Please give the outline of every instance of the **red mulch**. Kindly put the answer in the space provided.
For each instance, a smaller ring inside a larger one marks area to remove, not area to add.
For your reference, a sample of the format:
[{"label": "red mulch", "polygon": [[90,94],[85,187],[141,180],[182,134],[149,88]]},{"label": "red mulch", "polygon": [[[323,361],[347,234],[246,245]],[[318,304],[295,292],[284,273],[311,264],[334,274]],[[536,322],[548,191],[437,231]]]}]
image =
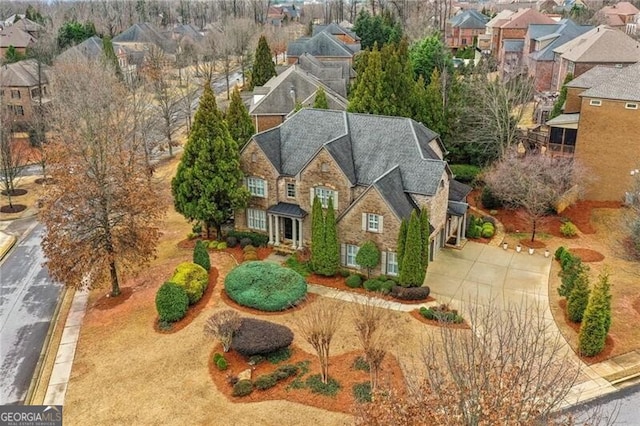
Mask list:
[{"label": "red mulch", "polygon": [[591,249],[581,248],[572,248],[568,250],[572,254],[580,258],[582,262],[598,262],[604,260],[604,255],[596,251]]},{"label": "red mulch", "polygon": [[181,330],[190,324],[205,308],[213,295],[218,276],[218,270],[214,267],[212,267],[209,273],[209,280],[208,285],[201,299],[194,305],[189,308],[185,316],[180,320],[172,324],[171,328],[167,330],[160,329],[158,325],[158,317],[154,321],[154,330],[161,334],[172,334]]},{"label": "red mulch", "polygon": [[[227,248],[225,251],[230,254],[235,258],[238,263],[242,263],[244,260],[244,254],[243,249],[239,246],[232,248]],[[269,247],[256,247],[256,253],[259,260],[263,260],[269,256],[273,252],[273,248]]]},{"label": "red mulch", "polygon": [[233,300],[227,295],[226,291],[223,290],[221,293],[221,300],[229,306],[236,310],[251,314],[263,316],[268,316],[288,314],[292,312],[300,310],[305,307],[309,304],[316,300],[318,296],[312,293],[307,293],[305,297],[295,306],[282,311],[277,311],[273,312],[267,311],[263,311],[240,305]]},{"label": "red mulch", "polygon": [[419,313],[419,310],[415,309],[415,310],[410,311],[410,315],[414,318],[423,323],[429,325],[437,327],[444,327],[458,329],[470,329],[470,326],[465,322],[459,324],[451,323],[446,323],[434,320],[430,320],[426,318]]},{"label": "red mulch", "polygon": [[124,287],[120,289],[120,295],[116,297],[112,297],[109,293],[99,298],[91,307],[101,310],[109,310],[119,305],[127,300],[132,296],[133,292],[133,287]]},{"label": "red mulch", "polygon": [[[590,357],[580,355],[577,351],[574,352],[588,365],[590,365],[604,361],[610,358],[615,345],[613,338],[609,335],[607,335],[604,349],[597,355]],[[575,332],[574,342],[577,342],[581,324],[570,321],[567,316],[566,307],[567,301],[563,297],[558,303],[562,310],[565,323]]]},{"label": "red mulch", "polygon": [[566,217],[580,229],[580,231],[586,234],[595,234],[596,230],[593,226],[590,220],[592,211],[595,208],[607,208],[618,209],[622,207],[622,202],[585,201],[579,201],[562,212],[562,215]]},{"label": "red mulch", "polygon": [[545,248],[547,245],[543,242],[538,240],[531,241],[530,238],[524,238],[526,239],[521,239],[519,242],[523,247],[530,248],[538,249]]},{"label": "red mulch", "polygon": [[[352,390],[352,385],[369,381],[369,372],[353,369],[354,360],[362,354],[356,351],[330,357],[329,375],[337,380],[341,387],[336,396],[332,397],[313,393],[307,388],[299,389],[287,388],[296,377],[291,377],[280,382],[275,386],[266,390],[255,389],[251,394],[243,397],[232,397],[232,386],[228,382],[228,378],[234,376],[247,369],[252,368],[252,382],[261,375],[273,372],[279,365],[294,364],[303,361],[310,361],[309,373],[301,377],[301,381],[305,381],[308,376],[319,374],[320,368],[317,356],[305,352],[294,345],[291,346],[292,352],[291,358],[276,365],[265,361],[255,366],[249,366],[246,359],[233,351],[223,353],[220,345],[216,345],[211,352],[208,363],[210,376],[219,391],[223,393],[228,400],[241,403],[256,402],[271,400],[285,400],[336,412],[351,413],[355,403]],[[390,386],[401,391],[405,388],[404,377],[398,361],[389,353],[385,358],[380,374],[379,381],[380,386]],[[212,361],[213,355],[217,352],[222,353],[230,366],[226,371],[219,371]]]},{"label": "red mulch", "polygon": [[419,300],[405,300],[397,299],[387,295],[384,295],[378,292],[372,292],[362,288],[352,288],[346,285],[345,282],[346,278],[339,275],[331,277],[322,276],[314,274],[310,274],[306,279],[308,283],[320,285],[342,291],[360,294],[381,299],[410,305],[413,304],[421,304],[436,300],[430,296],[425,299]]}]

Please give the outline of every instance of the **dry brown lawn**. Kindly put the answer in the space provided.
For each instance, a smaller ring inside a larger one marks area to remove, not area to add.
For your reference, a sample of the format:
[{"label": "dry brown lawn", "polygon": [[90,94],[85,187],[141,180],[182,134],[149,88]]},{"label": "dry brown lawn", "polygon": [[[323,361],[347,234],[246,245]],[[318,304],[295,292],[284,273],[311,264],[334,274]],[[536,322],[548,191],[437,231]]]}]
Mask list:
[{"label": "dry brown lawn", "polygon": [[[221,299],[222,283],[226,274],[235,264],[233,256],[222,252],[211,252],[212,265],[219,269],[220,276],[212,297],[203,311],[185,328],[173,334],[159,334],[154,331],[156,316],[154,301],[156,290],[170,275],[176,264],[191,258],[191,250],[178,248],[177,244],[190,230],[190,225],[171,208],[166,217],[158,259],[136,277],[128,278],[124,284],[133,290],[128,300],[108,310],[100,309],[93,306],[108,290],[100,289],[92,291],[80,336],[65,402],[65,424],[73,425],[102,424],[177,424],[294,425],[304,424],[323,425],[340,425],[353,423],[350,415],[282,400],[246,403],[231,402],[217,389],[209,376],[208,360],[216,342],[204,336],[203,325],[212,312],[229,308]],[[419,323],[407,313],[395,313],[393,321],[399,338],[391,352],[415,374],[421,374],[419,360],[421,343],[438,328]],[[331,353],[337,355],[357,350],[358,344],[352,329],[352,314],[345,308],[344,325],[335,338]],[[271,315],[264,319],[286,325],[296,333],[296,316],[299,312]],[[156,175],[166,181],[174,174],[177,158],[158,168]],[[296,336],[293,344],[312,355],[312,348]]]},{"label": "dry brown lawn", "polygon": [[[15,189],[23,189],[27,190],[27,194],[11,197],[12,204],[17,205],[19,204],[24,205],[28,208],[36,205],[37,201],[43,194],[46,187],[35,182],[35,181],[42,176],[26,176],[15,181]],[[23,209],[23,211],[15,213],[4,213],[0,212],[0,221],[8,221],[17,219],[31,213]],[[8,201],[8,197],[4,195],[0,195],[0,206],[9,205]]]}]

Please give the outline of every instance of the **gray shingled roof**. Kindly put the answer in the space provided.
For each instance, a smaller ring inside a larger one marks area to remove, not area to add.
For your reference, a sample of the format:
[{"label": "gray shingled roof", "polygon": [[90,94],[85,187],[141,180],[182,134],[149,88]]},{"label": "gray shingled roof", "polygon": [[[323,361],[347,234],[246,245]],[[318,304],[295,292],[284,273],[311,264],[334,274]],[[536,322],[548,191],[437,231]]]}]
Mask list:
[{"label": "gray shingled roof", "polygon": [[157,29],[152,25],[148,23],[136,23],[111,40],[115,43],[147,43],[154,44],[166,52],[171,53],[175,52],[176,48],[176,41],[167,38]]},{"label": "gray shingled roof", "polygon": [[[0,87],[33,87],[38,85],[38,77],[37,62],[33,59],[23,60],[15,63],[2,65],[0,68]],[[43,63],[42,73],[43,77],[43,82],[46,84],[49,80],[49,67]]]},{"label": "gray shingled roof", "polygon": [[288,56],[299,56],[305,53],[318,57],[353,57],[355,53],[351,48],[341,41],[326,32],[320,32],[309,39],[309,37],[302,37],[288,44],[287,53]]},{"label": "gray shingled roof", "polygon": [[314,36],[321,32],[326,32],[332,35],[347,35],[356,40],[360,40],[360,37],[354,32],[346,29],[335,23],[332,23],[327,25],[315,25],[313,28],[312,36]]},{"label": "gray shingled roof", "polygon": [[73,56],[78,55],[91,59],[94,59],[102,55],[103,49],[103,43],[101,38],[97,36],[93,36],[85,40],[81,43],[77,45],[71,47],[67,49],[58,56],[59,61]]},{"label": "gray shingled roof", "polygon": [[462,216],[466,213],[468,208],[468,204],[466,203],[453,201],[449,201],[448,206],[447,213],[450,215],[458,216]]},{"label": "gray shingled roof", "polygon": [[450,23],[452,27],[465,28],[480,29],[484,29],[486,25],[490,18],[486,16],[474,9],[469,9],[449,19],[449,23]]},{"label": "gray shingled roof", "polygon": [[385,174],[375,181],[373,185],[379,192],[400,219],[409,218],[413,210],[417,208],[417,207],[411,198],[404,190],[401,172],[399,166],[395,166]]},{"label": "gray shingled roof", "polygon": [[299,207],[299,205],[295,204],[287,203],[283,202],[279,202],[279,203],[271,207],[267,211],[267,213],[290,217],[299,218],[305,217],[307,214],[307,212]]},{"label": "gray shingled roof", "polygon": [[348,85],[351,77],[355,77],[355,72],[349,63],[345,61],[320,61],[312,55],[305,53],[300,56],[297,63],[300,68],[314,76],[337,93],[346,98]]},{"label": "gray shingled roof", "polygon": [[472,187],[470,186],[455,180],[450,180],[449,185],[449,195],[448,199],[451,201],[461,202],[465,200],[468,194],[472,191]]},{"label": "gray shingled roof", "polygon": [[597,66],[582,74],[566,84],[567,87],[588,89],[608,80],[613,76],[617,74],[619,70],[618,68],[605,66]]},{"label": "gray shingled roof", "polygon": [[640,60],[640,42],[633,39],[621,31],[617,30],[601,25],[558,47],[554,51],[562,56],[563,59],[576,63],[634,63]]},{"label": "gray shingled roof", "polygon": [[505,53],[506,52],[523,52],[524,42],[523,40],[504,40],[503,44]]},{"label": "gray shingled roof", "polygon": [[585,25],[578,25],[569,19],[563,19],[557,24],[553,25],[537,24],[533,24],[529,26],[530,39],[540,40],[552,38],[555,39],[542,49],[531,54],[531,58],[538,61],[550,61],[554,60],[554,49],[585,33],[593,28],[593,26]]},{"label": "gray shingled roof", "polygon": [[610,99],[628,101],[640,101],[640,62],[618,70],[618,73],[601,83],[583,92],[580,96],[594,98]]},{"label": "gray shingled roof", "polygon": [[354,185],[371,185],[393,168],[398,167],[402,178],[404,191],[409,193],[431,195],[436,193],[443,175],[447,169],[446,163],[429,148],[429,142],[437,138],[437,134],[408,118],[379,116],[349,113],[327,110],[303,109],[279,126],[279,135],[273,130],[254,135],[254,139],[282,175],[296,175],[324,146],[335,160]]}]

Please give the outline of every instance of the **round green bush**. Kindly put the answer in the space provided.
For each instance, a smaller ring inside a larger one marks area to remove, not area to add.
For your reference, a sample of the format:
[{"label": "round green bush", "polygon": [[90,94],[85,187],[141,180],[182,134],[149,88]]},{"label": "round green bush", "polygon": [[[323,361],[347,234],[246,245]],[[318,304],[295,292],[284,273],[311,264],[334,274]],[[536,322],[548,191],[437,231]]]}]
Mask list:
[{"label": "round green bush", "polygon": [[178,265],[171,280],[173,282],[184,289],[189,299],[189,304],[195,304],[201,299],[208,284],[208,273],[202,266],[189,262],[185,262],[179,265]]},{"label": "round green bush", "polygon": [[272,262],[246,262],[235,268],[225,277],[225,290],[230,298],[241,305],[264,311],[280,311],[294,306],[304,298],[307,292],[307,284],[302,276],[291,269],[283,267],[273,263]]},{"label": "round green bush", "polygon": [[219,353],[215,353],[213,357],[213,362],[216,363],[220,359],[225,357],[223,355]]},{"label": "round green bush", "polygon": [[492,238],[495,232],[495,228],[494,225],[489,222],[487,222],[482,225],[482,229],[481,234],[483,238]]},{"label": "round green bush", "polygon": [[216,361],[216,368],[217,366],[218,370],[223,371],[227,369],[228,368],[228,364],[225,358],[223,356]]},{"label": "round green bush", "polygon": [[189,301],[186,293],[184,289],[176,284],[171,282],[165,282],[159,289],[156,296],[155,302],[160,321],[167,322],[174,322],[183,318],[187,312]]},{"label": "round green bush", "polygon": [[572,222],[568,221],[561,225],[560,230],[561,234],[566,237],[572,237],[577,235],[578,229]]},{"label": "round green bush", "polygon": [[253,389],[253,385],[251,381],[249,380],[240,380],[233,386],[232,395],[238,397],[246,396],[252,393]]},{"label": "round green bush", "polygon": [[387,280],[383,282],[381,282],[380,289],[379,291],[383,293],[384,294],[389,294],[393,288],[393,287],[397,285],[396,281],[391,280]]},{"label": "round green bush", "polygon": [[208,248],[210,249],[214,249],[217,248],[218,242],[216,241],[210,241],[208,244]]},{"label": "round green bush", "polygon": [[217,250],[225,250],[227,247],[227,243],[225,242],[219,242],[216,247]]},{"label": "round green bush", "polygon": [[363,283],[363,287],[368,291],[373,291],[371,292],[379,291],[381,287],[382,283],[380,280],[374,279],[368,279]]},{"label": "round green bush", "polygon": [[346,277],[345,283],[348,287],[353,288],[358,288],[362,286],[362,278],[358,275],[353,274],[355,275],[350,275],[347,279]]}]

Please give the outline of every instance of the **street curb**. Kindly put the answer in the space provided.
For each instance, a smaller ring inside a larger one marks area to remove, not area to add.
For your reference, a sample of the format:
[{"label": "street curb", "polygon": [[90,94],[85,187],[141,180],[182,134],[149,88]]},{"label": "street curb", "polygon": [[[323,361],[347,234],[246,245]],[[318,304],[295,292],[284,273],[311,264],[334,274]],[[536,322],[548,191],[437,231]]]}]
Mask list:
[{"label": "street curb", "polygon": [[13,235],[4,233],[9,237],[9,243],[4,245],[0,248],[0,260],[1,262],[4,258],[9,252],[17,242],[17,237]]},{"label": "street curb", "polygon": [[52,349],[51,338],[60,320],[61,308],[68,294],[71,290],[65,286],[63,289],[55,308],[43,345],[42,349],[39,355],[38,359],[24,402],[25,405],[32,405],[34,396],[37,390],[40,386],[43,372],[44,362],[51,352]]}]

